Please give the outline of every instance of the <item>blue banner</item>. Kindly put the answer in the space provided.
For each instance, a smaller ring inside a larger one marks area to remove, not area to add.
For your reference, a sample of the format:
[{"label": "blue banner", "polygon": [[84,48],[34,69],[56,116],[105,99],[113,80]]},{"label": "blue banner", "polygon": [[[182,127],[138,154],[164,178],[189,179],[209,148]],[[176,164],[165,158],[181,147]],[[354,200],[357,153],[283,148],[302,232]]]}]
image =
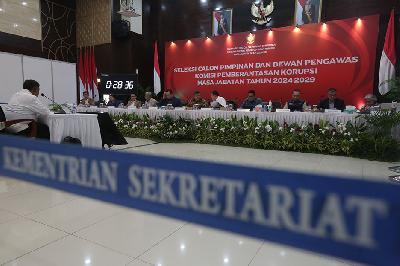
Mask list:
[{"label": "blue banner", "polygon": [[387,183],[381,183],[255,168],[178,159],[164,157],[80,148],[72,145],[60,145],[20,138],[0,136],[0,174],[108,202],[241,234],[354,261],[376,265],[400,265],[400,186]]}]

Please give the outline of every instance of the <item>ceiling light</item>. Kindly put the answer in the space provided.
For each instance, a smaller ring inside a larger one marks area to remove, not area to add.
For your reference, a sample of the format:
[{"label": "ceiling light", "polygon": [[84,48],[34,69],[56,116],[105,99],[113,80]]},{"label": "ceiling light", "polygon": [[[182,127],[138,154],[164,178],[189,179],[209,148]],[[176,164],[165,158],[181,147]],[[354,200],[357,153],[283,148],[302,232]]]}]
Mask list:
[{"label": "ceiling light", "polygon": [[28,5],[27,2],[23,1],[25,2],[22,2],[23,7],[24,6],[27,6]]},{"label": "ceiling light", "polygon": [[38,22],[38,19],[36,18],[31,19],[35,22]]},{"label": "ceiling light", "polygon": [[19,26],[19,25],[15,23],[14,22],[13,27],[15,27],[15,28]]},{"label": "ceiling light", "polygon": [[4,11],[1,7],[0,9],[0,12]]}]

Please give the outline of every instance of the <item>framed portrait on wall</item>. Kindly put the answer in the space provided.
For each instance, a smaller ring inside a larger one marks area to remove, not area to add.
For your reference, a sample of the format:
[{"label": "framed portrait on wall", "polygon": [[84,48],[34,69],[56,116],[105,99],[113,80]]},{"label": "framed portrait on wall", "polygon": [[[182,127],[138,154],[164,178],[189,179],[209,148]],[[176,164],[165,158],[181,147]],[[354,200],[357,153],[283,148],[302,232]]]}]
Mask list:
[{"label": "framed portrait on wall", "polygon": [[232,32],[232,9],[222,9],[220,10],[214,10],[212,14],[212,22],[213,20],[212,27],[212,34],[213,36],[217,36],[227,34],[231,34]]},{"label": "framed portrait on wall", "polygon": [[301,25],[315,23],[319,23],[321,20],[321,18],[322,0],[295,0],[295,13],[294,24],[297,25]]}]

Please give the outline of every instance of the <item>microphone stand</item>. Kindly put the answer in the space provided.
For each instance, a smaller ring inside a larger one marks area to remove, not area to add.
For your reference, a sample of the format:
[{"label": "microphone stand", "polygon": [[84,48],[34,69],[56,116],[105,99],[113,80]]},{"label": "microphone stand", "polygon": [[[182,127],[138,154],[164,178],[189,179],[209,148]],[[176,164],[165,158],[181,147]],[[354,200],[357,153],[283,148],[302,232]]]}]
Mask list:
[{"label": "microphone stand", "polygon": [[[63,106],[59,104],[54,101],[54,99],[48,97],[43,93],[41,93],[41,96],[52,102],[53,106],[56,106],[57,105],[61,107],[61,106]],[[53,113],[57,114],[66,114],[66,112],[61,108],[62,109]]]}]

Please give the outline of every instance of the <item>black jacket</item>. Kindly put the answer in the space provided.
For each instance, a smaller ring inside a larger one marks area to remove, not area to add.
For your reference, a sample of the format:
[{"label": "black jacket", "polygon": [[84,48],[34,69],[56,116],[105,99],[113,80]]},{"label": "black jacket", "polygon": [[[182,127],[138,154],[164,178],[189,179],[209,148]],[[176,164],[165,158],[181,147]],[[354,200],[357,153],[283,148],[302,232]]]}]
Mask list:
[{"label": "black jacket", "polygon": [[173,107],[181,107],[182,105],[182,104],[181,100],[175,97],[174,97],[170,99],[166,98],[161,99],[158,105],[158,106],[162,107],[160,106],[167,106],[168,104],[172,104]]},{"label": "black jacket", "polygon": [[[334,102],[334,106],[337,110],[341,110],[342,112],[345,108],[345,104],[344,101],[339,99],[335,99]],[[319,103],[318,108],[325,109],[329,109],[329,100],[330,99],[326,98]]]}]

